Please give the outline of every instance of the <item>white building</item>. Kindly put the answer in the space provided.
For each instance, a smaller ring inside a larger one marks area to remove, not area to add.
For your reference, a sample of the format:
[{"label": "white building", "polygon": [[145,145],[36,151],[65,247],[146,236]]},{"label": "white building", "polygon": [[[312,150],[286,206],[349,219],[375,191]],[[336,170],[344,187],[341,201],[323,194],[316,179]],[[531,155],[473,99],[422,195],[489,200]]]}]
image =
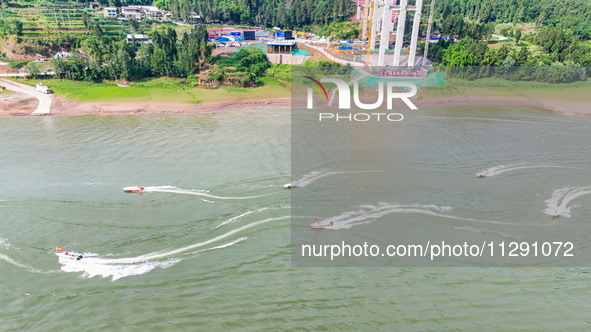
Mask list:
[{"label": "white building", "polygon": [[137,43],[146,43],[150,44],[153,42],[152,41],[147,34],[127,34],[126,38],[126,42],[129,44],[136,42]]},{"label": "white building", "polygon": [[140,20],[144,18],[151,19],[159,18],[164,16],[165,12],[160,10],[155,6],[125,6],[121,8],[121,16],[128,18],[133,18],[137,20]]},{"label": "white building", "polygon": [[145,18],[152,19],[164,16],[164,11],[159,10],[158,7],[154,6],[136,6],[139,7],[141,12],[143,12]]},{"label": "white building", "polygon": [[121,16],[122,16],[129,19],[129,18],[133,18],[137,20],[141,20],[143,16],[142,17],[142,13],[140,10],[137,6],[128,6],[124,7],[121,7]]},{"label": "white building", "polygon": [[117,16],[117,9],[114,7],[107,7],[103,9],[104,17],[112,18],[116,18]]},{"label": "white building", "polygon": [[72,56],[73,54],[69,52],[63,51],[61,51],[57,53],[53,56],[53,59],[64,59]]}]

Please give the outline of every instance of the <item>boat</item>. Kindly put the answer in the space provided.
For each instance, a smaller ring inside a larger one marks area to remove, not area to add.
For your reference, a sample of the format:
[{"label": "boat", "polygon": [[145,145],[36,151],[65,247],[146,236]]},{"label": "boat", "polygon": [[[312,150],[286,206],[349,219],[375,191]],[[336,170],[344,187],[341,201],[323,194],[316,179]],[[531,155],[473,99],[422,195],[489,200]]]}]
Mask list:
[{"label": "boat", "polygon": [[295,183],[291,182],[283,185],[283,187],[287,189],[290,189],[297,186],[294,184],[298,184],[299,183],[299,179],[298,181],[297,179]]},{"label": "boat", "polygon": [[140,192],[144,190],[144,187],[140,186],[127,186],[123,188],[124,193],[125,192],[130,193]]},{"label": "boat", "polygon": [[324,228],[333,226],[333,222],[332,221],[328,223],[322,224],[317,220],[319,219],[314,219],[312,224],[311,227],[314,228]]},{"label": "boat", "polygon": [[488,168],[487,170],[482,171],[477,173],[476,174],[477,177],[484,177],[488,176],[489,172]]},{"label": "boat", "polygon": [[73,252],[69,252],[67,251],[65,252],[57,252],[56,255],[57,255],[60,262],[61,263],[66,263],[74,261],[79,261],[85,257],[81,254]]},{"label": "boat", "polygon": [[555,208],[553,213],[553,217],[560,217],[561,214],[559,210],[561,204],[558,204]]}]

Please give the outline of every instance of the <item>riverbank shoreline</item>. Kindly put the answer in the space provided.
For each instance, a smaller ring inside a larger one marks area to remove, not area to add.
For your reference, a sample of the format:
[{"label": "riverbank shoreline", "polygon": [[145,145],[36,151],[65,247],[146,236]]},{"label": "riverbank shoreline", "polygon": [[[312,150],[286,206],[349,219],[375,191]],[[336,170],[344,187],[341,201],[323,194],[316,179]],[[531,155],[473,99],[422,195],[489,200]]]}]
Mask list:
[{"label": "riverbank shoreline", "polygon": [[216,102],[190,103],[149,102],[81,102],[65,100],[57,97],[56,109],[52,114],[58,116],[69,116],[95,114],[96,115],[120,115],[143,114],[196,114],[213,113],[222,111],[248,107],[291,106],[291,98],[273,98],[238,100],[232,100]]},{"label": "riverbank shoreline", "polygon": [[[45,116],[111,115],[156,114],[196,114],[213,113],[228,110],[251,107],[291,107],[291,98],[272,98],[241,100],[232,100],[216,102],[190,103],[138,102],[81,102],[68,100],[53,96],[53,104],[51,114],[44,114]],[[456,97],[445,98],[422,98],[414,101],[419,109],[424,108],[478,106],[524,106],[535,107],[560,114],[568,115],[591,116],[591,104],[584,101],[548,99],[490,97]],[[38,116],[32,112],[36,109],[36,101],[25,98],[21,99],[26,102],[19,104],[11,103],[13,98],[0,100],[0,116],[6,117],[19,116]]]},{"label": "riverbank shoreline", "polygon": [[[228,96],[227,100],[204,101],[195,103],[183,101],[178,102],[145,100],[123,101],[79,101],[56,95],[43,95],[32,88],[23,84],[9,81],[4,84],[7,89],[14,91],[12,95],[0,95],[0,116],[6,117],[17,116],[44,115],[58,116],[99,115],[165,114],[192,114],[213,113],[221,111],[249,107],[291,107],[291,98],[283,95],[273,98],[256,95],[249,99],[244,96],[237,98]],[[434,96],[424,95],[411,98],[418,108],[481,106],[524,106],[535,107],[556,113],[568,115],[587,116],[591,115],[591,103],[578,95],[574,97],[553,95],[552,98],[536,97],[530,95],[514,96],[515,91],[501,90],[495,92],[494,88],[486,91],[492,95],[479,95],[472,92],[482,92],[475,89],[461,92],[452,96],[438,95]],[[50,114],[38,114],[34,112],[40,107],[34,98],[44,102],[46,108],[51,108]]]},{"label": "riverbank shoreline", "polygon": [[559,114],[585,116],[591,116],[591,103],[583,100],[540,99],[525,97],[483,97],[479,96],[473,97],[467,97],[453,96],[455,97],[433,98],[421,98],[416,103],[418,108],[424,107],[429,108],[458,106],[456,107],[469,106],[526,106],[539,108]]},{"label": "riverbank shoreline", "polygon": [[[63,98],[53,96],[53,106],[50,114],[43,114],[46,116],[70,116],[93,115],[122,115],[145,114],[201,114],[212,113],[240,108],[257,107],[287,107],[291,105],[291,98],[272,98],[241,100],[232,100],[216,102],[190,103],[142,102],[82,102],[67,100]],[[32,114],[36,107],[36,103],[29,100],[27,104],[17,105],[11,104],[0,106],[0,116],[6,117],[27,116],[37,116],[37,114]],[[0,104],[4,102],[0,99]]]}]

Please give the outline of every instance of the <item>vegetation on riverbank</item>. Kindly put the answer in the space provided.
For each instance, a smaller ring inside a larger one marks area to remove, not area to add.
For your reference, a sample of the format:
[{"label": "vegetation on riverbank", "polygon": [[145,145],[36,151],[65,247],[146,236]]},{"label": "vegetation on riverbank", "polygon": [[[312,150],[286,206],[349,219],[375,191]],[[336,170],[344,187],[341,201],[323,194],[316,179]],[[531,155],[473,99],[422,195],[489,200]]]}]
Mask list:
[{"label": "vegetation on riverbank", "polygon": [[427,86],[422,90],[420,95],[427,98],[443,98],[464,96],[469,97],[495,97],[545,99],[543,98],[566,100],[588,100],[588,92],[591,91],[591,79],[587,80],[561,84],[541,82],[525,81],[513,81],[496,78],[486,78],[471,80],[456,78],[446,78],[446,84],[434,86]]},{"label": "vegetation on riverbank", "polygon": [[52,79],[17,79],[16,81],[33,86],[40,82],[49,87],[58,96],[62,96],[67,99],[83,102],[111,101],[126,102],[142,101],[191,103],[212,102],[231,100],[242,100],[290,97],[290,88],[277,79],[266,77],[258,87],[243,89],[228,87],[209,88],[192,86],[186,79],[170,78],[160,78],[130,82],[128,87],[120,87],[114,82],[106,81],[98,83],[93,82]]}]

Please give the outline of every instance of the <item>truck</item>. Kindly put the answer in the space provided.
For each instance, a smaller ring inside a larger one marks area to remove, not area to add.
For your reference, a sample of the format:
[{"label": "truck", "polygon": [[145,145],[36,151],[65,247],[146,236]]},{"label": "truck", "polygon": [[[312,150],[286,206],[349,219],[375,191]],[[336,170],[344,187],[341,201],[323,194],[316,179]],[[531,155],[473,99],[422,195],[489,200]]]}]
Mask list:
[{"label": "truck", "polygon": [[50,94],[51,92],[48,87],[44,85],[41,83],[37,83],[36,86],[36,90],[42,93],[46,94]]}]

